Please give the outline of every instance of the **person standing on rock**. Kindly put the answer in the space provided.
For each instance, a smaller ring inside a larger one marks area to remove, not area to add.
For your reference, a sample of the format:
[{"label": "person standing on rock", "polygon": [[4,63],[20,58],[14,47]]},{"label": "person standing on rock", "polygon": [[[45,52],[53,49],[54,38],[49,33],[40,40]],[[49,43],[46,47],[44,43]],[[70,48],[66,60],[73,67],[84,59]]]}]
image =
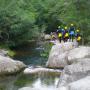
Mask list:
[{"label": "person standing on rock", "polygon": [[62,36],[62,30],[60,26],[58,26],[58,28],[56,32],[57,34],[57,36],[61,44]]},{"label": "person standing on rock", "polygon": [[65,27],[64,30],[64,35],[63,33],[64,41],[65,42],[67,42],[69,38],[69,32],[67,27]]},{"label": "person standing on rock", "polygon": [[71,24],[69,30],[69,38],[71,42],[72,40],[72,43],[75,37],[75,28],[74,24]]},{"label": "person standing on rock", "polygon": [[81,40],[80,30],[78,28],[75,33],[75,35],[77,42],[80,42]]}]

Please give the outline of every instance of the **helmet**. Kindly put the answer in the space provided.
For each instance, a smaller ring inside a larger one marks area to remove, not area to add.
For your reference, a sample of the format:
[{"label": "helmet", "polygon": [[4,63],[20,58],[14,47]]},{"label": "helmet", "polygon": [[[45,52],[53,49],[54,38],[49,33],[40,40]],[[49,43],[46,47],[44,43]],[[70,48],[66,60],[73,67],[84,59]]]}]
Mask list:
[{"label": "helmet", "polygon": [[59,25],[58,28],[61,28]]},{"label": "helmet", "polygon": [[71,26],[74,26],[74,24],[71,24]]},{"label": "helmet", "polygon": [[76,32],[80,32],[79,28],[78,30],[77,28]]},{"label": "helmet", "polygon": [[68,27],[65,27],[65,31],[67,28]]}]

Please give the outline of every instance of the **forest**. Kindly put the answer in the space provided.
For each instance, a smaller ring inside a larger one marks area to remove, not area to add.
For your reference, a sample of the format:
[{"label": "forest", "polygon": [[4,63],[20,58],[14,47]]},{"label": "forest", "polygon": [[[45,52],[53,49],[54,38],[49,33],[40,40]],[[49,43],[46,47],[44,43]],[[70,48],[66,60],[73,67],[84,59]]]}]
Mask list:
[{"label": "forest", "polygon": [[0,45],[7,45],[7,47],[14,47],[24,43],[28,41],[29,40],[35,40],[43,33],[50,33],[51,31],[55,31],[59,24],[60,25],[65,26],[65,25],[69,25],[70,23],[74,23],[75,26],[80,29],[81,32],[83,37],[84,44],[85,44],[89,45],[90,43],[90,8],[90,0],[0,0]]}]

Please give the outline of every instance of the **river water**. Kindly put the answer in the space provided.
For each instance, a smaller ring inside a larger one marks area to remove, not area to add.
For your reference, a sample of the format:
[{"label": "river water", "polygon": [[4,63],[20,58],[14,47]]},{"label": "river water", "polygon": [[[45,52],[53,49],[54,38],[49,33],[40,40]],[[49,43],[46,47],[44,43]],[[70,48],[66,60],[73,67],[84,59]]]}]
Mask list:
[{"label": "river water", "polygon": [[[12,76],[4,77],[0,77],[0,90],[56,90],[57,84],[59,80],[59,77],[60,75],[56,73],[45,73],[35,74],[25,75],[21,73],[21,74],[16,75]],[[21,61],[23,61],[26,65],[35,67],[36,66],[45,66],[45,62],[47,61],[47,58],[43,57],[40,56],[40,54],[43,50],[44,49],[39,46],[35,44],[27,44],[29,45],[25,45],[15,49],[15,50],[17,53],[15,57],[13,58]]]}]

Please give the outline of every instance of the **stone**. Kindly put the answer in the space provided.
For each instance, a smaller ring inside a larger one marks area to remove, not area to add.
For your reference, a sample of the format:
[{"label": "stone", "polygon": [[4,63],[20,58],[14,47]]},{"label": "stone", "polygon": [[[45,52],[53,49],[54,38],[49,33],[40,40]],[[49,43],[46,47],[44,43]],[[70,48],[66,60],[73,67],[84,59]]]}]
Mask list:
[{"label": "stone", "polygon": [[60,79],[58,85],[59,87],[63,86],[67,86],[68,84],[76,81],[90,75],[90,59],[86,58],[86,59],[79,60],[79,62],[78,63],[74,63],[71,65],[66,66],[61,74]]},{"label": "stone", "polygon": [[45,41],[46,40],[51,40],[51,35],[47,34],[44,36]]},{"label": "stone", "polygon": [[86,76],[88,77],[83,78],[72,83],[68,85],[68,89],[71,90],[90,90],[90,76]]},{"label": "stone", "polygon": [[50,72],[51,73],[58,73],[59,74],[63,71],[56,69],[52,69],[40,67],[36,68],[28,68],[30,67],[26,68],[24,71],[24,74],[35,74],[46,73]]},{"label": "stone", "polygon": [[81,46],[77,48],[75,48],[69,51],[68,56],[68,62],[71,64],[78,61],[79,59],[88,57],[89,59],[90,55],[90,47]]},{"label": "stone", "polygon": [[16,73],[25,68],[26,66],[23,62],[17,61],[14,60],[9,57],[1,56],[0,54],[0,75],[4,75]]},{"label": "stone", "polygon": [[75,48],[74,43],[72,42],[67,42],[65,43],[60,43],[53,46],[50,52],[48,60],[46,64],[46,67],[53,68],[64,68],[67,64],[68,66],[68,60],[67,62],[68,58],[68,54],[71,49]]}]

